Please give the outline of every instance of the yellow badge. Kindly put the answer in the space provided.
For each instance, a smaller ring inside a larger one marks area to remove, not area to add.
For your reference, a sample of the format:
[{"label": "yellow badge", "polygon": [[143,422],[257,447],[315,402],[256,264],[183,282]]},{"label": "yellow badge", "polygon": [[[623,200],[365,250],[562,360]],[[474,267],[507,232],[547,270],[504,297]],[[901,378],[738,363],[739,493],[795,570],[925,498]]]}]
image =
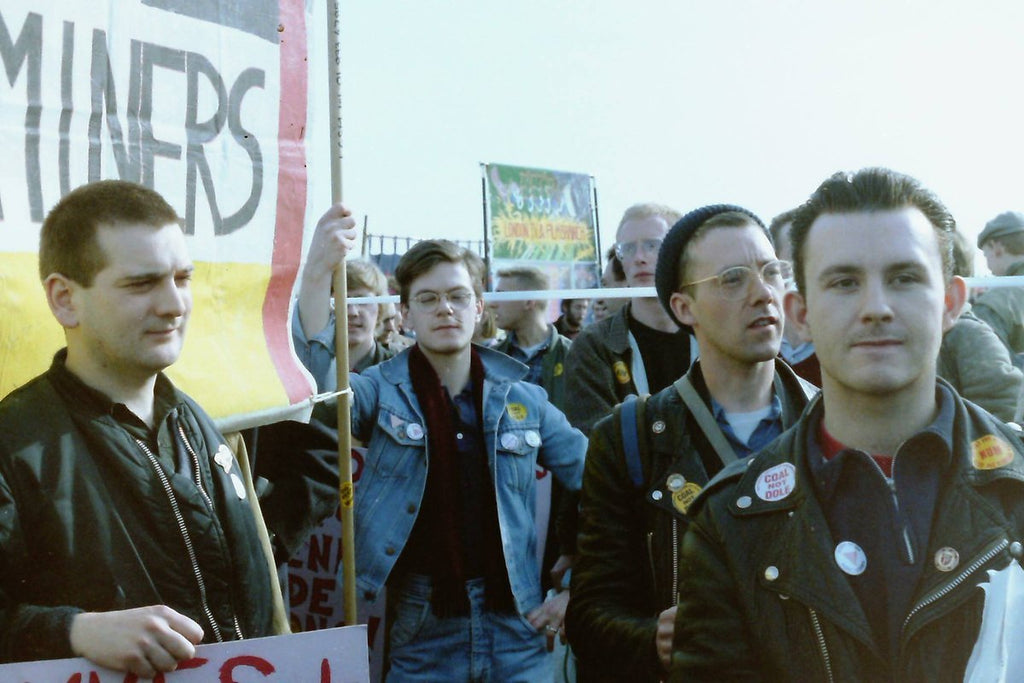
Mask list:
[{"label": "yellow badge", "polygon": [[672,500],[674,508],[682,513],[686,513],[687,510],[702,489],[700,486],[692,482],[687,482],[682,488],[672,493]]},{"label": "yellow badge", "polygon": [[1014,452],[1010,444],[990,434],[975,440],[972,444],[972,461],[975,468],[983,470],[990,470],[1004,466],[1012,462],[1014,458]]},{"label": "yellow badge", "polygon": [[613,372],[618,382],[622,384],[628,384],[631,379],[630,374],[624,362],[622,361],[616,361],[613,366]]},{"label": "yellow badge", "polygon": [[557,377],[563,375],[564,368],[562,363],[556,363],[553,369],[553,376]]},{"label": "yellow badge", "polygon": [[512,419],[516,421],[522,421],[526,418],[528,413],[526,407],[520,403],[512,403],[507,406],[507,412]]}]

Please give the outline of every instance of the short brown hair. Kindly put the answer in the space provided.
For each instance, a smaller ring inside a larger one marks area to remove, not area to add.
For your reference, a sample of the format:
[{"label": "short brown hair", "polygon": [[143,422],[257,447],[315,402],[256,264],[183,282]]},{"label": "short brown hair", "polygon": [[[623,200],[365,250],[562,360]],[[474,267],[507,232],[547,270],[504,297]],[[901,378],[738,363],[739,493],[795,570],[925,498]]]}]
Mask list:
[{"label": "short brown hair", "polygon": [[[837,172],[822,183],[807,201],[798,210],[789,236],[792,242],[795,278],[798,290],[805,293],[805,258],[803,252],[811,227],[818,217],[826,213],[836,214],[899,210],[906,208],[918,208],[935,228],[944,276],[947,282],[953,275],[953,233],[957,226],[952,215],[935,194],[925,188],[913,177],[884,168],[867,168],[853,173]],[[886,245],[878,245],[881,250]]]},{"label": "short brown hair", "polygon": [[408,306],[411,285],[413,281],[441,263],[464,264],[471,279],[474,293],[478,299],[482,299],[482,286],[484,266],[483,260],[475,253],[448,240],[425,240],[415,244],[400,258],[395,271],[395,277],[399,286],[400,302]]},{"label": "short brown hair", "polygon": [[550,280],[546,274],[538,268],[530,266],[517,266],[503,269],[497,272],[497,276],[502,279],[509,278],[515,279],[519,289],[526,290],[542,291],[550,288]]},{"label": "short brown hair", "polygon": [[97,229],[101,226],[115,228],[139,224],[160,228],[172,223],[181,224],[181,220],[175,211],[158,192],[135,183],[118,180],[102,180],[78,187],[59,201],[48,214],[42,226],[39,251],[39,273],[42,280],[54,273],[59,273],[85,287],[91,286],[95,275],[106,266],[106,260],[96,238]]}]

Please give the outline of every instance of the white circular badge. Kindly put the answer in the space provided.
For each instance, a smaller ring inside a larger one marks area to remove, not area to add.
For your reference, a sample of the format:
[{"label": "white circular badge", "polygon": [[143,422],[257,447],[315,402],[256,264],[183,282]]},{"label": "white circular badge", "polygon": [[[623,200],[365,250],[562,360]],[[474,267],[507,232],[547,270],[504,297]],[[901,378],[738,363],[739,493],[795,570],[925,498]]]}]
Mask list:
[{"label": "white circular badge", "polygon": [[855,576],[862,574],[866,570],[867,560],[866,555],[861,547],[853,541],[843,541],[838,544],[835,549],[834,556],[837,564],[842,571],[848,575]]},{"label": "white circular badge", "polygon": [[782,463],[766,470],[760,474],[755,483],[755,490],[757,497],[766,502],[775,502],[786,498],[796,489],[796,479],[795,466],[790,463]]}]

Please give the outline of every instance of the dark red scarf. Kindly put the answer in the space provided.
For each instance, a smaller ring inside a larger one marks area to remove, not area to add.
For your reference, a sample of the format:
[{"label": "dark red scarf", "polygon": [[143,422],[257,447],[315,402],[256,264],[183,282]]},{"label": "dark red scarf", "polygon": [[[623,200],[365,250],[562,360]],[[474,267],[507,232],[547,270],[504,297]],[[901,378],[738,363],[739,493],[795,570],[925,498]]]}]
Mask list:
[{"label": "dark red scarf", "polygon": [[[464,557],[466,552],[482,552],[486,586],[486,606],[495,612],[512,610],[511,592],[502,551],[494,486],[489,472],[483,421],[483,394],[484,372],[483,365],[475,349],[471,350],[471,384],[482,448],[474,466],[480,467],[476,479],[485,485],[483,510],[465,510],[461,493],[458,450],[450,401],[437,373],[417,344],[412,347],[409,357],[409,368],[412,385],[425,419],[429,463],[426,490],[417,525],[423,524],[426,537],[436,542],[436,551],[430,554],[429,572],[432,577],[432,609],[437,616],[466,615],[469,606],[464,584],[466,580]],[[462,538],[463,520],[467,514],[483,516],[484,548],[466,548]]]}]

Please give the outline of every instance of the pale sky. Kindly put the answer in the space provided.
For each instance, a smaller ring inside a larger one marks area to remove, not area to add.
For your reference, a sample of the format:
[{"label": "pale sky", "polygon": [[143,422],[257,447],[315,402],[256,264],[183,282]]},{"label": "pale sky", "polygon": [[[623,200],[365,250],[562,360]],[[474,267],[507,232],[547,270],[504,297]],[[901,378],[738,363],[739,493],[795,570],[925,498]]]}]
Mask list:
[{"label": "pale sky", "polygon": [[1007,209],[1024,210],[1024,134],[1021,129],[1024,52],[1024,2],[860,1],[572,2],[528,0],[506,3],[455,0],[443,2],[374,2],[342,2],[344,198],[361,220],[366,213],[371,233],[478,239],[483,235],[479,162],[496,162],[595,175],[603,245],[610,245],[622,210],[638,201],[658,201],[684,211],[715,202],[737,203],[768,219],[801,202],[831,172],[881,164],[916,176],[951,208],[962,230],[973,238],[987,220]]}]

